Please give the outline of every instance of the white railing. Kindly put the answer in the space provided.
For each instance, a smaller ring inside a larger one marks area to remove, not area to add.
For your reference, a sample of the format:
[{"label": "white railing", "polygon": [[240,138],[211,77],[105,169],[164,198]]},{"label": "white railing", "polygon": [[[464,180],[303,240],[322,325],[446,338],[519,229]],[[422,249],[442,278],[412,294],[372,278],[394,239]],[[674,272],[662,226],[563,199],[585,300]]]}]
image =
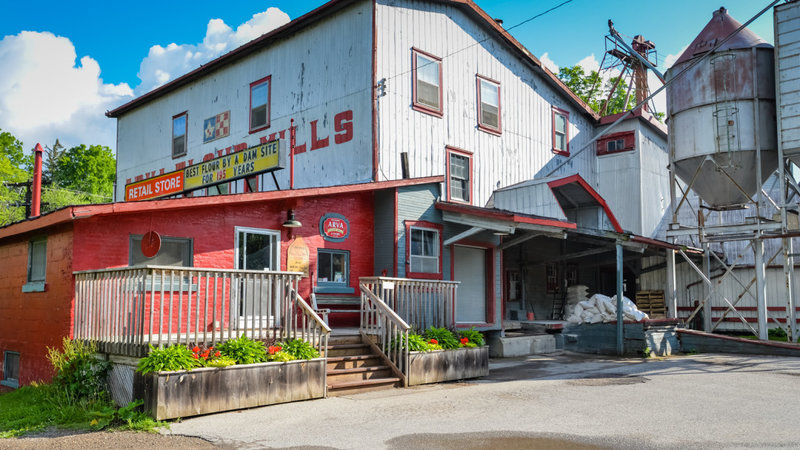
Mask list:
[{"label": "white railing", "polygon": [[431,326],[438,327],[453,328],[455,324],[455,305],[456,293],[459,283],[454,281],[424,280],[415,279],[380,277],[361,277],[360,284],[379,298],[400,317],[418,331],[423,331]]},{"label": "white railing", "polygon": [[174,344],[197,345],[213,345],[241,335],[263,341],[299,338],[309,341],[323,354],[327,354],[329,327],[297,293],[297,285],[302,275],[298,273],[174,267],[168,266],[135,267],[75,272],[75,294],[73,338],[97,342],[100,351],[139,357],[147,354],[149,345],[157,346]]},{"label": "white railing", "polygon": [[408,374],[409,352],[407,343],[410,326],[373,292],[362,283],[360,287],[361,295],[361,312],[360,331],[362,335],[371,340],[386,357],[393,367],[392,368],[397,374],[402,376],[403,385],[407,387]]}]

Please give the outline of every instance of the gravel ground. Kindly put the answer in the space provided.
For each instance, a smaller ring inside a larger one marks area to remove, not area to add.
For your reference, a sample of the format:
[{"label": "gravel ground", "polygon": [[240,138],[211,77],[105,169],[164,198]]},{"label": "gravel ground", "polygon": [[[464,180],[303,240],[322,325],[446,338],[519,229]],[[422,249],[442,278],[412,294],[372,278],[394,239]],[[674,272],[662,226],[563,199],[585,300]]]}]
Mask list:
[{"label": "gravel ground", "polygon": [[0,439],[0,449],[56,449],[60,450],[117,449],[197,449],[220,448],[201,438],[140,432],[96,432],[78,433],[56,429],[20,438]]}]

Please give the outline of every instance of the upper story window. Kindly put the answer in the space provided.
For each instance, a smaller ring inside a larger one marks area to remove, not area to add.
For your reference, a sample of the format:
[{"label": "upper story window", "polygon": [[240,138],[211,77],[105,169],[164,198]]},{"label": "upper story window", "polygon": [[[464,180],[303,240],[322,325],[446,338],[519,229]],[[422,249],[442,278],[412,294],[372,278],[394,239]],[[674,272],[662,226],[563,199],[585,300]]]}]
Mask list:
[{"label": "upper story window", "polygon": [[501,133],[501,120],[500,115],[501,111],[500,104],[500,84],[492,80],[479,76],[477,78],[477,90],[479,111],[478,120],[479,128],[490,132]]},{"label": "upper story window", "polygon": [[625,131],[604,136],[598,139],[597,144],[597,155],[599,156],[627,151],[631,151],[635,149],[635,136],[634,131]]},{"label": "upper story window", "polygon": [[429,54],[416,49],[412,49],[413,63],[413,104],[415,109],[436,115],[441,116],[443,112],[442,103],[442,68],[441,59]]},{"label": "upper story window", "polygon": [[472,155],[467,152],[454,149],[448,147],[447,175],[448,185],[448,201],[455,201],[459,202],[470,203],[472,198],[472,181],[471,177],[472,171]]},{"label": "upper story window", "polygon": [[184,112],[172,117],[172,157],[176,158],[187,155],[187,137],[188,121],[187,112]]},{"label": "upper story window", "polygon": [[27,275],[27,281],[22,287],[22,293],[39,292],[44,292],[46,289],[46,283],[47,238],[37,238],[29,241]]},{"label": "upper story window", "polygon": [[569,112],[553,107],[552,113],[553,143],[553,147],[552,151],[557,154],[565,156],[569,156]]},{"label": "upper story window", "polygon": [[407,276],[411,278],[430,278],[441,279],[441,226],[436,224],[424,222],[406,222],[406,228],[408,264]]},{"label": "upper story window", "polygon": [[249,128],[251,133],[270,127],[270,111],[271,89],[271,75],[250,84],[250,124]]}]

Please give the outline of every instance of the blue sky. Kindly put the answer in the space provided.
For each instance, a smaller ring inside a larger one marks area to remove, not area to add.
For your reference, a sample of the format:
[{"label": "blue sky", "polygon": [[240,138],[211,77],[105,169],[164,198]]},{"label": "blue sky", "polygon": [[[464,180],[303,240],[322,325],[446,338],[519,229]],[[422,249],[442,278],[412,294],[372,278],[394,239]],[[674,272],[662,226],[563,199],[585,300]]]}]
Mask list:
[{"label": "blue sky", "polygon": [[[213,55],[201,44],[213,31],[227,51],[262,30],[295,18],[321,5],[324,1],[292,1],[280,0],[215,2],[210,1],[118,2],[97,1],[71,2],[45,0],[24,2],[0,0],[3,17],[0,21],[0,65],[7,74],[0,76],[0,129],[11,132],[23,139],[27,149],[37,142],[52,142],[57,136],[68,144],[99,143],[114,147],[115,122],[102,116],[103,112],[193,68]],[[606,0],[573,0],[567,4],[537,19],[511,30],[512,34],[534,54],[558,66],[573,65],[593,54],[598,63],[602,58],[608,19],[612,19],[618,31],[629,36],[641,34],[656,43],[661,67],[671,54],[674,59],[711,18],[712,12],[723,4],[737,21],[744,22],[769,3],[765,0],[728,0],[723,2],[703,0],[640,1]],[[478,5],[509,28],[564,1],[477,0]],[[749,28],[772,43],[772,14],[770,10]],[[174,60],[188,53],[194,56],[184,64],[176,66]],[[56,98],[59,92],[72,92],[72,98]],[[41,86],[53,86],[54,92],[42,92]],[[27,83],[28,89],[16,89]]]}]

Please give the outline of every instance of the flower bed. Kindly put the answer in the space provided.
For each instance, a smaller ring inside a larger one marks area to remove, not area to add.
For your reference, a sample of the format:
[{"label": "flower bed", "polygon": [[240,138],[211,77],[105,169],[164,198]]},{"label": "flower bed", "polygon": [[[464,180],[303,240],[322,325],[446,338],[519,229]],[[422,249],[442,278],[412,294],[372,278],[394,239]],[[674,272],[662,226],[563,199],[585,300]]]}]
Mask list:
[{"label": "flower bed", "polygon": [[468,347],[446,350],[435,350],[427,352],[410,352],[409,357],[408,385],[414,385],[434,383],[487,376],[489,372],[488,364],[489,358],[488,346]]},{"label": "flower bed", "polygon": [[155,419],[160,420],[189,416],[325,397],[325,358],[317,359],[237,365],[218,368],[208,367],[185,371],[162,371],[145,374],[136,373],[134,380],[134,398],[144,399],[144,407]]},{"label": "flower bed", "polygon": [[488,363],[489,353],[483,335],[474,329],[462,330],[455,334],[445,328],[430,327],[423,335],[410,334],[408,338],[409,354],[408,377],[408,385],[413,385],[433,383],[480,377],[488,375]]},{"label": "flower bed", "polygon": [[151,348],[150,354],[140,360],[134,379],[133,396],[144,401],[143,408],[158,420],[189,416],[324,397],[326,392],[326,360],[307,342],[297,339],[267,346],[263,343],[243,336],[226,341],[218,346],[205,349],[195,345],[191,350],[181,344],[163,348]]}]

